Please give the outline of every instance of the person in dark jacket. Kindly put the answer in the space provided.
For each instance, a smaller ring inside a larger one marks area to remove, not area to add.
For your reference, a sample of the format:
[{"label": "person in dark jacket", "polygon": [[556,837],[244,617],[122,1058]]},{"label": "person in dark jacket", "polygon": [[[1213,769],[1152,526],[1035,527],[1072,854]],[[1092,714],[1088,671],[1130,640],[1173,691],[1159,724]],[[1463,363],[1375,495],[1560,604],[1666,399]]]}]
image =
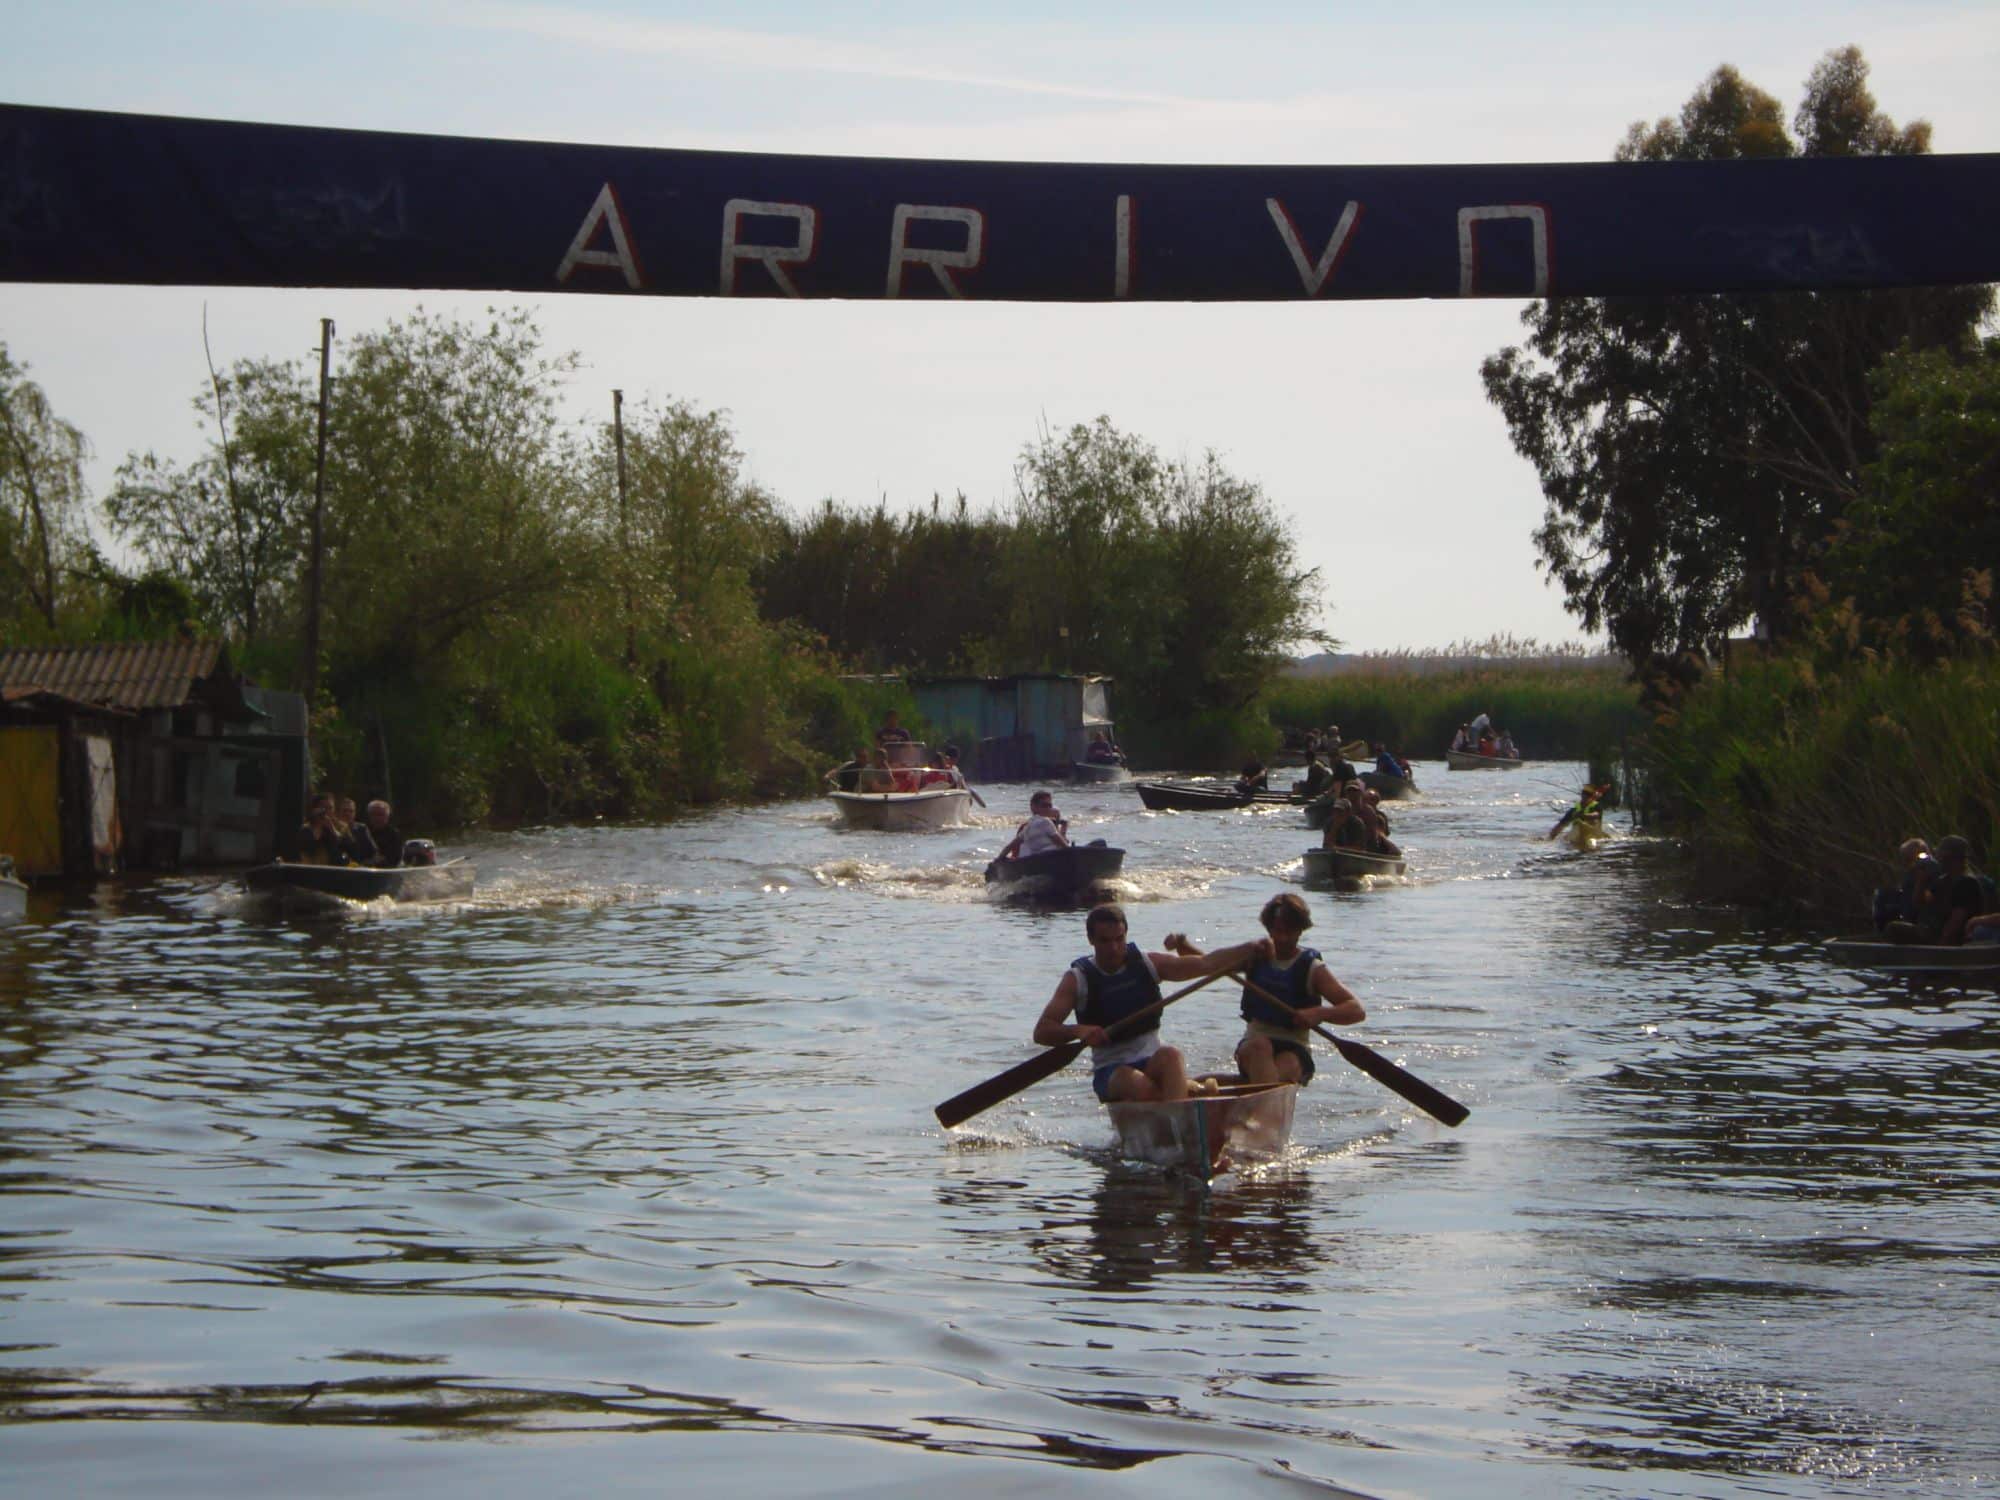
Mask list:
[{"label": "person in dark jacket", "polygon": [[375,850],[375,863],[380,866],[398,866],[402,863],[404,838],[390,822],[392,808],[388,802],[379,799],[369,802],[367,809],[367,829]]},{"label": "person in dark jacket", "polygon": [[301,829],[299,856],[300,863],[320,865],[345,865],[351,862],[346,843],[335,823],[333,798],[323,793],[312,797],[308,805],[307,819]]}]

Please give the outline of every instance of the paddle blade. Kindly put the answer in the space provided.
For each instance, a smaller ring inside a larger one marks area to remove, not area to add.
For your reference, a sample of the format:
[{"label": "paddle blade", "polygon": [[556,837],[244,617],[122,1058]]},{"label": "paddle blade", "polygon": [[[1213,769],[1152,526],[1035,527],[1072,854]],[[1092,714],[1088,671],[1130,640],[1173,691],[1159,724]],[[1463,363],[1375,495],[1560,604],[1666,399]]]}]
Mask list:
[{"label": "paddle blade", "polygon": [[1364,1071],[1417,1107],[1449,1126],[1456,1127],[1469,1116],[1469,1109],[1422,1080],[1410,1074],[1367,1046],[1339,1036],[1322,1027],[1313,1028],[1335,1046],[1345,1060]]},{"label": "paddle blade", "polygon": [[1061,1070],[1083,1050],[1084,1042],[1073,1040],[1058,1045],[936,1106],[935,1114],[940,1124],[949,1129]]}]

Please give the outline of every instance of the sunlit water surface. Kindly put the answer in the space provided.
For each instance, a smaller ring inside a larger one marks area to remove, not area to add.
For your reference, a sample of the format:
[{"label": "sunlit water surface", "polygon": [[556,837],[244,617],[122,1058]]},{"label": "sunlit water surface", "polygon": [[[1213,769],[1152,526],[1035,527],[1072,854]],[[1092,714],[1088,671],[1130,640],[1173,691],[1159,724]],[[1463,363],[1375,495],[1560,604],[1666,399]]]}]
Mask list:
[{"label": "sunlit water surface", "polygon": [[[1922,990],[1828,967],[1812,949],[1685,902],[1659,846],[1627,836],[1587,855],[1542,840],[1581,766],[1455,774],[1421,765],[1425,800],[1393,809],[1412,876],[1363,892],[1311,893],[1317,943],[1371,1012],[1356,1034],[1474,1110],[1448,1131],[1330,1054],[1300,1105],[1289,1159],[1212,1188],[1117,1159],[1081,1064],[947,1135],[931,1106],[1032,1053],[1030,1025],[1082,938],[1080,917],[993,902],[980,873],[1025,807],[1027,787],[990,787],[980,825],[929,836],[841,832],[820,802],[718,813],[662,828],[551,829],[471,841],[478,891],[468,903],[288,917],[246,904],[225,880],[183,877],[35,897],[28,921],[0,934],[0,1490],[105,1495],[714,1492],[741,1494],[1350,1491],[1379,1496],[1936,1494],[1989,1490],[2000,1467],[2000,1088],[1993,993]],[[1128,787],[1061,790],[1075,833],[1126,847],[1134,938],[1245,939],[1266,896],[1297,885],[1307,834],[1295,809],[1148,815]],[[1221,985],[1180,1003],[1166,1031],[1201,1066],[1223,1062],[1239,1029]]]}]

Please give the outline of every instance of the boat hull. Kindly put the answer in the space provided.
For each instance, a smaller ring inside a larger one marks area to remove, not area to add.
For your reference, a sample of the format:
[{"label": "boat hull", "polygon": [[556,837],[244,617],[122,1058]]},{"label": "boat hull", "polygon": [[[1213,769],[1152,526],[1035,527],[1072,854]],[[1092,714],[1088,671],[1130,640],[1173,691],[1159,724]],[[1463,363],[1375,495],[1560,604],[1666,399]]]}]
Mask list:
[{"label": "boat hull", "polygon": [[243,877],[244,886],[253,894],[290,900],[363,902],[387,898],[400,902],[458,899],[470,895],[474,885],[474,869],[462,858],[426,866],[368,867],[278,863],[252,868]]},{"label": "boat hull", "polygon": [[1319,848],[1304,851],[1305,876],[1308,882],[1318,883],[1374,877],[1401,876],[1406,872],[1406,862],[1402,857],[1385,856],[1344,849]]},{"label": "boat hull", "polygon": [[1198,811],[1205,810],[1229,810],[1257,804],[1292,804],[1294,799],[1283,793],[1272,792],[1244,794],[1230,788],[1187,782],[1141,781],[1136,784],[1143,805],[1152,810]]},{"label": "boat hull", "polygon": [[830,793],[831,798],[845,827],[888,832],[932,831],[958,826],[965,822],[971,799],[968,790],[943,787],[912,793]]},{"label": "boat hull", "polygon": [[1098,843],[1057,849],[1020,859],[994,860],[987,866],[984,880],[1007,896],[1055,902],[1071,902],[1089,898],[1094,891],[1120,874],[1126,851]]},{"label": "boat hull", "polygon": [[1122,1156],[1162,1166],[1180,1168],[1207,1178],[1237,1163],[1271,1160],[1283,1155],[1290,1141],[1298,1084],[1222,1083],[1219,1092],[1170,1103],[1113,1102],[1106,1107]]},{"label": "boat hull", "polygon": [[2000,972],[2000,944],[1983,943],[1954,946],[1892,943],[1876,940],[1832,940],[1824,945],[1829,956],[1849,966],[1905,973],[1975,973]]},{"label": "boat hull", "polygon": [[1418,790],[1413,777],[1398,777],[1375,771],[1360,772],[1360,778],[1365,787],[1377,792],[1382,800],[1409,800],[1417,797]]},{"label": "boat hull", "polygon": [[1081,783],[1118,783],[1129,779],[1129,772],[1122,764],[1081,761],[1072,763],[1071,780]]},{"label": "boat hull", "polygon": [[1527,763],[1517,758],[1511,758],[1481,755],[1475,752],[1448,750],[1446,754],[1447,768],[1451,770],[1518,770]]}]

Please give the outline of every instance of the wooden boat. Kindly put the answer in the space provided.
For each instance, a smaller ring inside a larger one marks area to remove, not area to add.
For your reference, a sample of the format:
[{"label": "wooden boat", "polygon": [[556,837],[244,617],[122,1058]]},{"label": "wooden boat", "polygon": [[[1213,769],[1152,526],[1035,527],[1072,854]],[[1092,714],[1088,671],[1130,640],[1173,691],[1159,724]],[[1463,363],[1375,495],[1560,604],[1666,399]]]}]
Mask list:
[{"label": "wooden boat", "polygon": [[916,792],[896,793],[862,793],[834,792],[829,794],[846,827],[879,831],[933,831],[963,824],[972,798],[966,789],[940,786]]},{"label": "wooden boat", "polygon": [[1869,938],[1829,941],[1824,946],[1830,958],[1847,965],[1891,972],[1919,974],[1980,973],[2000,971],[2000,943],[1978,943],[1955,946],[1893,943]]},{"label": "wooden boat", "polygon": [[11,856],[0,856],[0,922],[7,922],[25,918],[28,891],[28,886],[18,877]]},{"label": "wooden boat", "polygon": [[1382,800],[1410,800],[1418,796],[1418,790],[1413,777],[1392,776],[1378,771],[1369,770],[1360,773],[1360,779],[1365,787],[1377,792]]},{"label": "wooden boat", "polygon": [[1304,851],[1305,879],[1313,884],[1370,877],[1401,876],[1406,872],[1405,858],[1363,852],[1358,850],[1318,848]]},{"label": "wooden boat", "polygon": [[1123,782],[1129,778],[1129,772],[1123,764],[1112,762],[1077,761],[1072,763],[1071,776],[1073,781],[1081,783],[1112,783]]},{"label": "wooden boat", "polygon": [[386,897],[401,902],[457,899],[471,894],[474,884],[474,869],[463,857],[431,865],[408,865],[388,867],[319,865],[281,862],[255,867],[243,875],[244,886],[253,894],[285,899],[371,901]]},{"label": "wooden boat", "polygon": [[1291,804],[1295,800],[1286,793],[1268,792],[1245,794],[1226,784],[1171,781],[1141,781],[1136,784],[1143,805],[1152,810],[1225,810],[1259,804]]},{"label": "wooden boat", "polygon": [[1298,1085],[1287,1083],[1253,1085],[1239,1080],[1218,1080],[1218,1091],[1170,1103],[1117,1102],[1106,1105],[1121,1154],[1129,1158],[1190,1171],[1206,1180],[1238,1163],[1273,1159],[1282,1155],[1289,1144]]},{"label": "wooden boat", "polygon": [[1071,902],[1088,898],[1092,890],[1120,874],[1126,851],[1100,843],[1073,845],[1018,859],[994,860],[985,869],[986,884],[1007,887],[1007,894],[1054,902]]},{"label": "wooden boat", "polygon": [[1446,753],[1447,766],[1449,770],[1514,770],[1522,768],[1526,762],[1518,758],[1482,755],[1474,752],[1449,749]]}]

